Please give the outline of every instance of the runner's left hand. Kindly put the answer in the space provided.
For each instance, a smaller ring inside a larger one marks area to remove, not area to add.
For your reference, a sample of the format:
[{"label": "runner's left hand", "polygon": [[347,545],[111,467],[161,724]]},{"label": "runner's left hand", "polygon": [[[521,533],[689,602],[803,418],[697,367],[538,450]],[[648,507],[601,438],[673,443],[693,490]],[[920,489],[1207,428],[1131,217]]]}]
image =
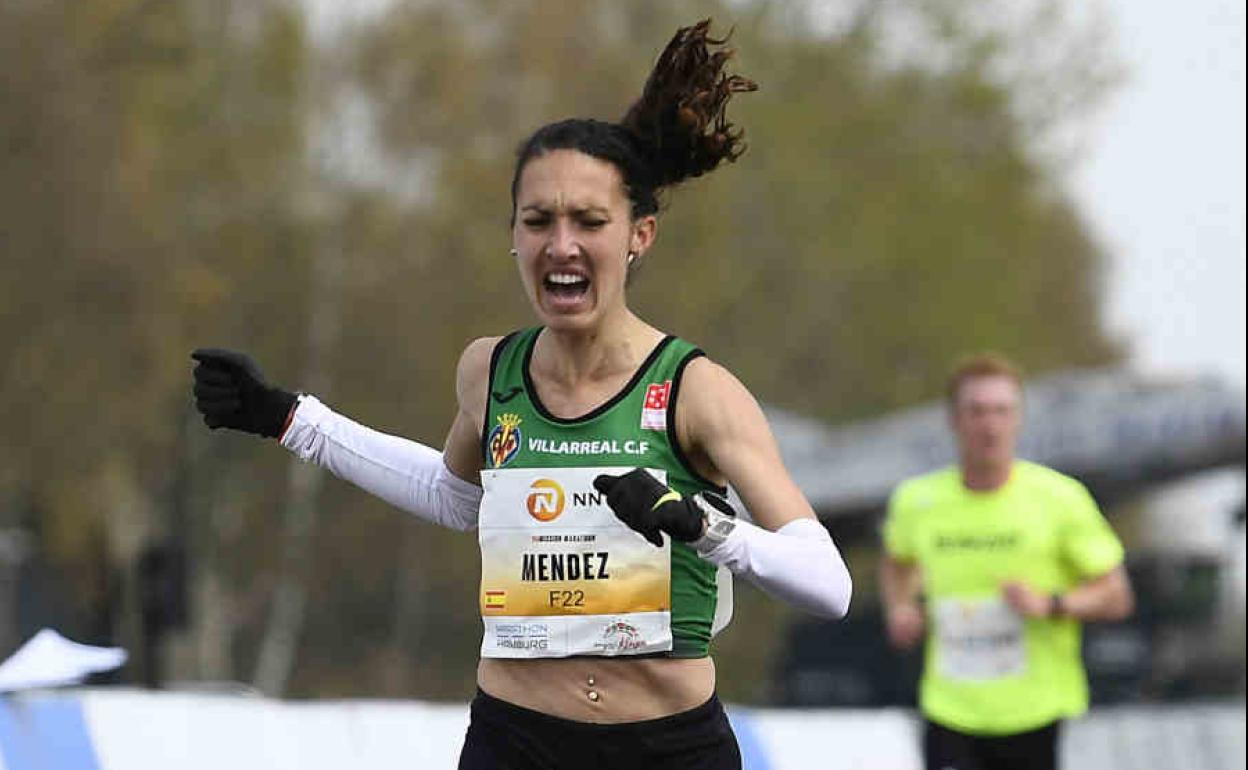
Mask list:
[{"label": "runner's left hand", "polygon": [[1003,599],[1015,610],[1026,617],[1047,617],[1050,611],[1051,599],[1048,595],[1036,592],[1023,583],[1015,580],[1002,584]]},{"label": "runner's left hand", "polygon": [[606,495],[608,505],[619,519],[659,548],[664,544],[660,532],[665,532],[674,539],[684,542],[695,541],[703,535],[705,521],[701,511],[693,501],[668,488],[644,469],[637,469],[621,476],[600,475],[593,481],[595,489]]}]

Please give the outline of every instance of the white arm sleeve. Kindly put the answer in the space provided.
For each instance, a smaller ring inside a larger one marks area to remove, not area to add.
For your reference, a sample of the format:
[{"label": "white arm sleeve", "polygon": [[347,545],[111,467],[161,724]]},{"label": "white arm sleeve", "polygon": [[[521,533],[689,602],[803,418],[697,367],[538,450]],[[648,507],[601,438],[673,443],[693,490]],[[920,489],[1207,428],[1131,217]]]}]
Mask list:
[{"label": "white arm sleeve", "polygon": [[453,475],[446,467],[441,452],[416,442],[376,431],[336,413],[312,396],[302,395],[288,427],[280,440],[282,445],[306,461],[315,463],[337,476],[394,505],[429,521],[465,532],[477,526],[482,489]]},{"label": "white arm sleeve", "polygon": [[[698,549],[703,558],[749,580],[772,595],[800,609],[825,617],[842,618],[847,614],[852,592],[852,580],[842,557],[825,528],[815,519],[799,518],[772,532],[738,518],[734,529],[724,541],[706,550]],[[696,541],[695,548],[703,541]]]}]

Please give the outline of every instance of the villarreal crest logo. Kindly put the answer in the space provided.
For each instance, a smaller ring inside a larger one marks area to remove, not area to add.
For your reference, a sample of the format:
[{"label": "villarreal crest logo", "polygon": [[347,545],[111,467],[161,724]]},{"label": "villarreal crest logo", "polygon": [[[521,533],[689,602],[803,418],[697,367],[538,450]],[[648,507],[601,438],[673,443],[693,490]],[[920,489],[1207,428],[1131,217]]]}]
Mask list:
[{"label": "villarreal crest logo", "polygon": [[514,458],[520,449],[522,437],[518,426],[522,421],[518,415],[512,414],[503,414],[498,417],[498,423],[491,432],[488,439],[488,450],[490,459],[494,468],[499,468],[504,466]]}]

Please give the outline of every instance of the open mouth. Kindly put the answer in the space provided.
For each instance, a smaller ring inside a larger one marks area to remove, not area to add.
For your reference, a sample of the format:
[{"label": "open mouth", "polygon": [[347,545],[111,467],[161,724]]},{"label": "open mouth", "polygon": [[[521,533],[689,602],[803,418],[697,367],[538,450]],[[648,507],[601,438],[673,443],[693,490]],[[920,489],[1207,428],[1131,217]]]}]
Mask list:
[{"label": "open mouth", "polygon": [[566,302],[574,302],[584,296],[588,291],[591,282],[587,277],[578,273],[568,272],[554,272],[547,275],[543,281],[543,286],[546,292],[557,301]]}]

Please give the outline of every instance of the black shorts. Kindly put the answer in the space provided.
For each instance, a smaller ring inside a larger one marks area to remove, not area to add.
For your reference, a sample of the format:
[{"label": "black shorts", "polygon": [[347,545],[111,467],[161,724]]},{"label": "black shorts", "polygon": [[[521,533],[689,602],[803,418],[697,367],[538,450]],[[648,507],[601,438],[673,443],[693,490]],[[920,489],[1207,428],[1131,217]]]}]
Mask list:
[{"label": "black shorts", "polygon": [[562,719],[505,702],[478,690],[470,709],[471,717],[459,763],[459,770],[673,770],[741,770],[742,762],[738,745],[720,701],[714,695],[706,703],[691,710],[658,719],[618,724],[593,724]]},{"label": "black shorts", "polygon": [[1039,729],[1005,736],[980,736],[964,734],[926,719],[923,742],[925,770],[1055,770],[1057,766],[1057,751],[1060,722],[1055,722]]}]

